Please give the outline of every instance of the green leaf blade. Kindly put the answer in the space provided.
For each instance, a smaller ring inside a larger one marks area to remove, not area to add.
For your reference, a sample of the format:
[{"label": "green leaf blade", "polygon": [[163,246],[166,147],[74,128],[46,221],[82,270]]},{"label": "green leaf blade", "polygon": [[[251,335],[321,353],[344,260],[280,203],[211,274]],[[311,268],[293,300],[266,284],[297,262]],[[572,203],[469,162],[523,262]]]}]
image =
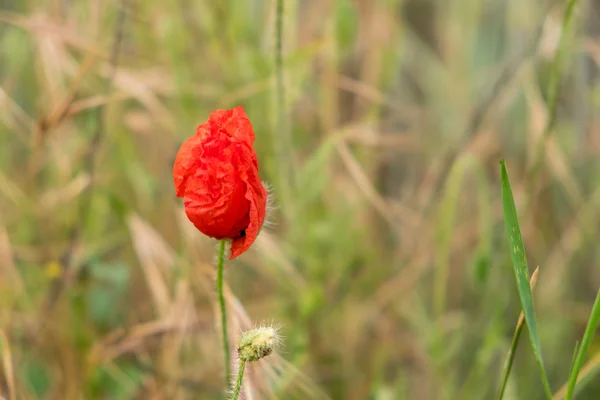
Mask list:
[{"label": "green leaf blade", "polygon": [[585,356],[593,339],[596,329],[600,321],[600,289],[597,293],[595,301],[590,316],[581,344],[577,350],[569,378],[566,396],[565,399],[569,400],[573,398],[578,376],[584,361]]},{"label": "green leaf blade", "polygon": [[532,295],[529,284],[528,267],[515,204],[509,180],[508,174],[504,160],[501,160],[501,185],[503,212],[505,225],[517,287],[521,304],[535,357],[540,367],[540,372],[546,396],[550,400],[552,396],[542,357],[541,346],[538,334]]}]

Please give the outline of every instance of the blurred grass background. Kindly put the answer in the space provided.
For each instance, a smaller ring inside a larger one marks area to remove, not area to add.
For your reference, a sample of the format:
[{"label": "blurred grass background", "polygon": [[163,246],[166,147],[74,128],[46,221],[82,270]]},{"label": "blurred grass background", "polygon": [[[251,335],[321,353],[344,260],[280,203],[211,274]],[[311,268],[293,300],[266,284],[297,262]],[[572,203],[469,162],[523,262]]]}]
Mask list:
[{"label": "blurred grass background", "polygon": [[[220,399],[222,359],[215,323],[214,266],[215,242],[202,236],[188,223],[173,189],[171,170],[177,148],[214,109],[243,105],[255,127],[262,178],[272,184],[276,208],[252,250],[226,266],[232,342],[240,330],[263,320],[281,324],[286,348],[279,354],[249,367],[246,388],[257,399],[493,399],[520,309],[502,220],[498,159],[507,159],[530,266],[541,266],[534,295],[540,336],[551,387],[556,392],[567,379],[575,342],[581,338],[600,280],[598,236],[600,225],[600,6],[593,0],[580,0],[571,31],[566,33],[555,128],[543,139],[548,112],[546,91],[561,31],[565,2],[545,0],[285,0],[284,21],[285,126],[277,129],[274,57],[275,0],[144,1],[2,0],[0,9],[0,391],[7,399]],[[505,399],[541,399],[544,395],[529,341],[522,337]],[[600,399],[600,341],[591,344],[586,385],[577,399]],[[537,147],[543,150],[538,174],[529,174]],[[291,134],[285,157],[276,157],[284,132]],[[117,63],[111,62],[111,48],[122,35]]]}]

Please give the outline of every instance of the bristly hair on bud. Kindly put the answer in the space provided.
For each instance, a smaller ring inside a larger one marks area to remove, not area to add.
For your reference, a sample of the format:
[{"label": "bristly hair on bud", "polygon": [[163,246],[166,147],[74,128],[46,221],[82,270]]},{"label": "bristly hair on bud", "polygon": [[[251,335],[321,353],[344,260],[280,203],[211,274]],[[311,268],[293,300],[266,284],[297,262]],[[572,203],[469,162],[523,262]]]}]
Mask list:
[{"label": "bristly hair on bud", "polygon": [[271,326],[261,326],[242,333],[238,346],[238,354],[241,361],[248,362],[256,361],[269,355],[275,350],[281,346],[281,338],[278,332],[279,327]]}]

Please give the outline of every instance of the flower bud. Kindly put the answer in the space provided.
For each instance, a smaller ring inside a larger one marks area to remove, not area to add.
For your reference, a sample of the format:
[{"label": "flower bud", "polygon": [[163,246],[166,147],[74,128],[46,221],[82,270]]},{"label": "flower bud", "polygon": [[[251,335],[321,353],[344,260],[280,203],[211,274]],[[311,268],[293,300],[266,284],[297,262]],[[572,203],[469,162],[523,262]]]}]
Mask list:
[{"label": "flower bud", "polygon": [[276,328],[269,326],[259,327],[242,333],[237,350],[240,360],[247,362],[256,361],[271,354],[280,344],[281,340]]}]

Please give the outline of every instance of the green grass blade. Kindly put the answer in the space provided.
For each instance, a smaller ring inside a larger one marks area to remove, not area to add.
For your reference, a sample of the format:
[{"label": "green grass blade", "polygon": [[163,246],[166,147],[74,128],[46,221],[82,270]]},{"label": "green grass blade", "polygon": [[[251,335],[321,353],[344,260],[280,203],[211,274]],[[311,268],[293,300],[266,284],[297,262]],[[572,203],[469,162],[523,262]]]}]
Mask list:
[{"label": "green grass blade", "polygon": [[[519,316],[513,337],[510,349],[508,354],[504,365],[503,374],[500,387],[498,391],[497,400],[502,400],[510,374],[516,352],[516,350],[521,333],[525,323],[523,311]],[[530,280],[530,287],[532,291],[535,286],[539,270],[539,266],[534,272]]]},{"label": "green grass blade", "polygon": [[582,340],[576,355],[569,378],[565,400],[570,400],[573,396],[574,391],[578,375],[583,363],[585,355],[593,338],[596,329],[600,320],[600,289],[597,294],[587,326]]},{"label": "green grass blade", "polygon": [[[574,395],[575,395],[582,390],[589,384],[595,381],[597,375],[600,374],[600,353],[596,353],[596,355],[589,360],[586,364],[581,370],[577,379],[576,386],[574,390]],[[563,400],[565,396],[567,390],[567,386],[569,382],[568,381],[553,395],[553,400]]]},{"label": "green grass blade", "polygon": [[569,375],[571,375],[575,366],[576,361],[578,352],[579,350],[580,343],[577,341],[575,344],[575,346],[572,357],[571,364],[569,372]]},{"label": "green grass blade", "polygon": [[534,355],[539,365],[544,390],[547,398],[551,400],[551,392],[543,361],[540,342],[538,334],[534,308],[531,290],[529,284],[528,269],[517,213],[506,167],[504,160],[501,160],[501,186],[502,198],[505,226],[508,239],[513,267],[522,308],[533,349]]}]

